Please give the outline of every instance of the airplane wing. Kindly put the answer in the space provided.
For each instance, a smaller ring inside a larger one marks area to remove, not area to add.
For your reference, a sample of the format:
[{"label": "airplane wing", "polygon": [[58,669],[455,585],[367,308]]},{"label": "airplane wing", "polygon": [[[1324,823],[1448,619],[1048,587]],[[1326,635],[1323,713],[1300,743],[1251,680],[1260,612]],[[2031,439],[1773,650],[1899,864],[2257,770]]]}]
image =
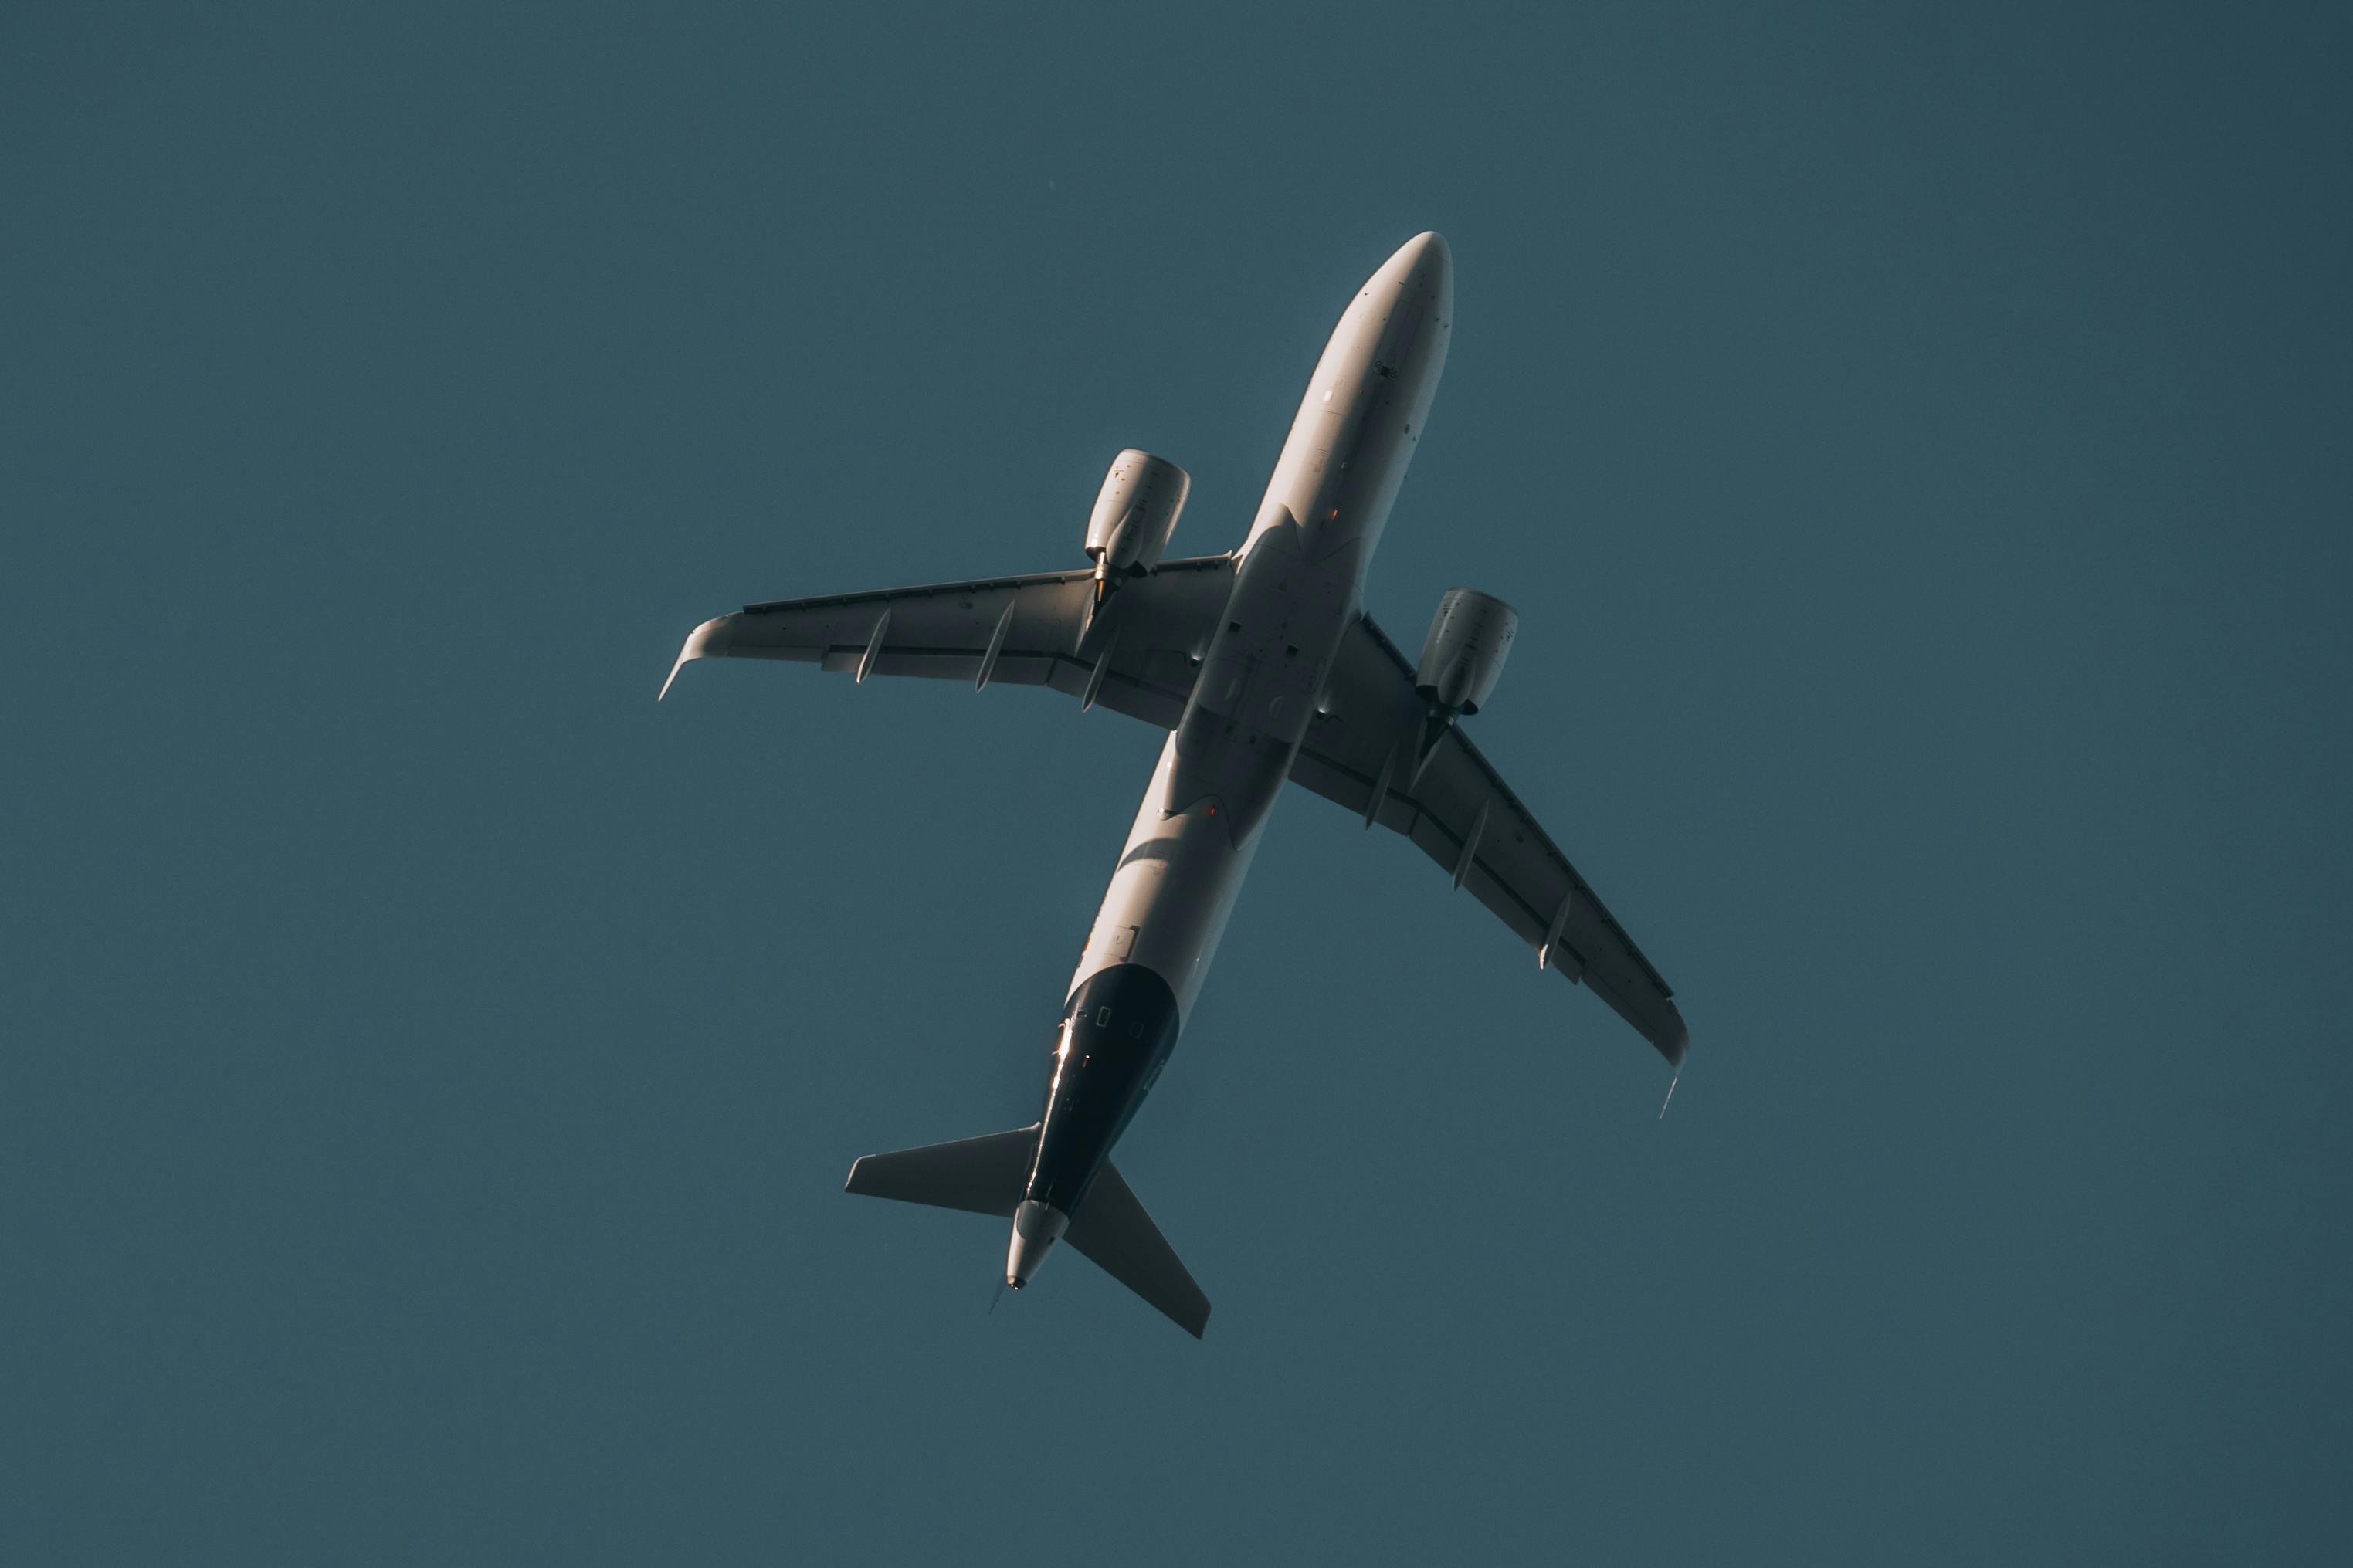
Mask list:
[{"label": "airplane wing", "polygon": [[1413,667],[1368,617],[1361,617],[1344,634],[1326,688],[1324,711],[1312,725],[1290,776],[1306,788],[1408,837],[1539,953],[1539,963],[1588,986],[1680,1069],[1689,1035],[1666,984],[1528,811],[1457,726],[1449,728],[1418,780],[1414,776],[1415,749],[1426,706],[1413,689]]},{"label": "airplane wing", "polygon": [[1146,576],[1128,581],[1096,607],[1092,569],[754,605],[702,624],[688,637],[663,690],[687,662],[710,658],[754,658],[805,662],[856,676],[912,676],[970,680],[976,684],[1044,685],[1170,730],[1181,720],[1199,661],[1232,585],[1233,560],[1223,555],[1164,562]]}]

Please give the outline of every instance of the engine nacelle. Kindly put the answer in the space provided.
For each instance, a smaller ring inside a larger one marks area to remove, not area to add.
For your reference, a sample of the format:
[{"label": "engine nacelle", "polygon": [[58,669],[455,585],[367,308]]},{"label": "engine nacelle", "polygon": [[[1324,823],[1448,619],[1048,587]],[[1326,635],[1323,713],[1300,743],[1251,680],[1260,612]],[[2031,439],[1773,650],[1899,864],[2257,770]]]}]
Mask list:
[{"label": "engine nacelle", "polygon": [[1470,588],[1454,588],[1442,595],[1414,675],[1416,689],[1441,714],[1475,714],[1493,691],[1516,632],[1517,613],[1504,601]]},{"label": "engine nacelle", "polygon": [[1146,573],[1160,562],[1189,492],[1190,478],[1184,468],[1149,453],[1133,448],[1122,451],[1113,462],[1096,500],[1085,538],[1086,553],[1096,563],[1097,596],[1124,579]]}]

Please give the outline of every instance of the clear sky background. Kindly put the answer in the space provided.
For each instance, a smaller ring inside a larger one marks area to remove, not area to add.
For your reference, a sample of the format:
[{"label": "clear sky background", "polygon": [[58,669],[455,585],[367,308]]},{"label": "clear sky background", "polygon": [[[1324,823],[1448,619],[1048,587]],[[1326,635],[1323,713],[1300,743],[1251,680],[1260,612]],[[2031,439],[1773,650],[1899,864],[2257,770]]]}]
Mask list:
[{"label": "clear sky background", "polygon": [[[7,657],[0,919],[0,1559],[32,1563],[1438,1561],[1858,1563],[2333,1562],[2353,1531],[2353,761],[2348,31],[2341,6],[840,7],[477,4],[384,7],[10,5],[0,17],[0,633]],[[1354,287],[1411,233],[1451,241],[1459,305],[1447,375],[1367,594],[1409,648],[1451,584],[1515,601],[1521,637],[1477,738],[1677,988],[1695,1043],[1669,1119],[1660,1060],[1594,998],[1561,984],[1418,852],[1301,792],[1282,805],[1197,1016],[1120,1162],[1217,1305],[1198,1345],[1072,1256],[989,1315],[1002,1225],[842,1195],[855,1155],[1028,1121],[1063,989],[1160,736],[1052,694],[714,664],[652,698],[682,635],[744,601],[1072,566],[1103,468],[1132,443],[1191,469],[1180,553],[1240,541],[1318,349]]]}]

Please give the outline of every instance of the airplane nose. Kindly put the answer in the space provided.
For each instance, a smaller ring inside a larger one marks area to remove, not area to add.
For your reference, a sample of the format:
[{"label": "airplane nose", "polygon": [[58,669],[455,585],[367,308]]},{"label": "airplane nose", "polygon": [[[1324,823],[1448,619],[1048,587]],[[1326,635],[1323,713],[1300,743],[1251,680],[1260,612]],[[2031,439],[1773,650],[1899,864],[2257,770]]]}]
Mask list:
[{"label": "airplane nose", "polygon": [[1451,289],[1451,260],[1450,248],[1443,237],[1435,231],[1424,231],[1407,242],[1396,254],[1393,260],[1416,276],[1417,280],[1428,282],[1442,289]]},{"label": "airplane nose", "polygon": [[1425,231],[1410,238],[1394,253],[1377,276],[1402,286],[1409,294],[1421,294],[1434,308],[1440,320],[1451,319],[1451,260],[1450,248],[1443,237],[1435,231]]}]

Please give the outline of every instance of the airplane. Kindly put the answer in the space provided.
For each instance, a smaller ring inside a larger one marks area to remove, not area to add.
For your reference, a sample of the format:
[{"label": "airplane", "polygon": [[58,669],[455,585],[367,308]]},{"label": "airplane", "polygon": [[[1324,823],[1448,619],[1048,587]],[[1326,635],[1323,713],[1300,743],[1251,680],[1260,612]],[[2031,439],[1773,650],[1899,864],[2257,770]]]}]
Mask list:
[{"label": "airplane", "polygon": [[1054,1039],[1041,1117],[1030,1127],[857,1159],[847,1191],[1011,1220],[1003,1286],[1024,1289],[1058,1241],[1067,1243],[1198,1340],[1210,1305],[1109,1157],[1165,1068],[1198,996],[1275,803],[1288,780],[1410,840],[1534,950],[1537,965],[1587,986],[1662,1054],[1679,1079],[1690,1039],[1671,989],[1457,722],[1488,704],[1516,633],[1517,613],[1499,598],[1461,587],[1442,595],[1418,661],[1409,662],[1361,607],[1366,571],[1423,429],[1447,355],[1453,309],[1451,252],[1441,236],[1425,231],[1400,247],[1355,293],[1321,354],[1245,541],[1229,554],[1163,559],[1191,485],[1184,468],[1140,449],[1120,451],[1102,485],[1083,537],[1089,568],[748,605],[690,633],[661,689],[691,661],[722,657],[795,660],[853,677],[905,676],[1046,687],[1169,731],[1067,992]]}]

